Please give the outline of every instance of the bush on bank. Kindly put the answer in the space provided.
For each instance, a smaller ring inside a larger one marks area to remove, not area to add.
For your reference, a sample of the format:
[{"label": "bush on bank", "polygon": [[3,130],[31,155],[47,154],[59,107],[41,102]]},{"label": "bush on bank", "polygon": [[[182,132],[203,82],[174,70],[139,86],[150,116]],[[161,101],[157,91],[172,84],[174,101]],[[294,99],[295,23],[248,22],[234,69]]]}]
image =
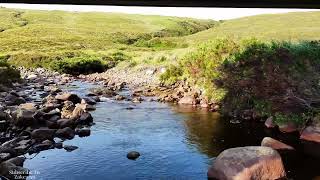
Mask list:
[{"label": "bush on bank", "polygon": [[7,56],[0,56],[0,84],[3,84],[8,85],[13,82],[18,81],[20,78],[20,72],[12,67],[7,63]]},{"label": "bush on bank", "polygon": [[102,72],[107,69],[114,67],[120,62],[122,61],[131,59],[131,57],[121,51],[115,51],[107,53],[102,54],[94,52],[72,51],[48,52],[49,53],[38,52],[34,52],[23,52],[11,54],[4,56],[10,64],[17,66],[23,66],[29,68],[35,68],[42,67],[51,69],[57,71],[61,73],[66,73],[74,75],[82,74],[86,74],[98,72]]},{"label": "bush on bank", "polygon": [[[193,83],[199,85],[204,88],[207,96],[217,102],[222,103],[222,110],[224,113],[231,112],[235,114],[240,115],[249,110],[256,112],[263,117],[273,116],[276,122],[279,124],[289,121],[293,122],[297,124],[302,124],[317,114],[320,104],[320,41],[286,42],[274,42],[266,43],[254,39],[238,42],[228,39],[219,39],[201,45],[193,52],[184,57],[175,68],[172,68],[161,77],[164,82],[171,83],[172,79],[180,80],[184,78]],[[174,73],[173,70],[182,71],[182,73]]]}]

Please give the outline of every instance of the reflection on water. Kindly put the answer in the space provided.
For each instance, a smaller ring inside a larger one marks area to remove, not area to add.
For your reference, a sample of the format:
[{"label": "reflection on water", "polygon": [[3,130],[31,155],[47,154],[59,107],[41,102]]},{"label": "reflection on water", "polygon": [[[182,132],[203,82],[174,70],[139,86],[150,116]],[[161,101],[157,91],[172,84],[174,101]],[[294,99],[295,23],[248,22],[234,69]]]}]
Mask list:
[{"label": "reflection on water", "polygon": [[248,123],[234,124],[230,123],[227,119],[222,119],[218,113],[214,113],[201,109],[195,109],[194,107],[178,106],[171,108],[176,112],[182,113],[185,119],[184,122],[187,131],[186,134],[186,138],[191,144],[196,144],[199,150],[204,153],[210,157],[216,157],[219,153],[225,149],[234,147],[252,145],[260,145],[261,140],[266,136],[264,129],[263,124],[255,122]]},{"label": "reflection on water", "polygon": [[[145,102],[138,104],[134,104],[124,101],[120,102],[110,101],[98,103],[96,111],[92,112],[93,117],[96,124],[91,127],[91,136],[83,138],[76,137],[72,140],[65,141],[65,144],[79,146],[77,150],[70,152],[55,149],[41,152],[34,159],[26,161],[25,166],[31,170],[37,170],[40,174],[36,175],[36,179],[56,180],[57,179],[80,180],[95,179],[93,180],[117,179],[206,179],[206,172],[213,159],[222,151],[227,148],[239,146],[254,145],[259,145],[264,136],[277,136],[276,132],[266,130],[261,123],[250,123],[232,124],[228,121],[219,117],[219,114],[196,109],[189,107],[173,106],[156,102]],[[91,88],[93,85],[82,83],[80,88],[72,87],[71,90],[84,95],[87,89]],[[133,150],[138,151],[141,155],[135,162],[126,158],[126,153]],[[308,170],[299,171],[300,175],[306,173],[311,177],[316,174],[316,170],[317,166],[309,161],[302,161],[314,167],[312,171]],[[135,107],[131,110],[125,109],[128,107]]]}]

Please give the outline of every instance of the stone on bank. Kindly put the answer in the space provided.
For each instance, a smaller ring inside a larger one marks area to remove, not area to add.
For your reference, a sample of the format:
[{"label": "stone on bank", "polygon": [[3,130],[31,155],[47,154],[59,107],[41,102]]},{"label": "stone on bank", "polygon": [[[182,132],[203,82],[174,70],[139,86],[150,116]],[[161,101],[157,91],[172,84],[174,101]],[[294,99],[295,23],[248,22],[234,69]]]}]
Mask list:
[{"label": "stone on bank", "polygon": [[264,180],[277,179],[285,177],[286,175],[282,160],[278,152],[269,147],[251,146],[245,147],[240,147],[228,149],[219,154],[219,155],[215,160],[213,165],[209,169],[207,174],[209,179],[230,180],[250,180],[255,179]]}]

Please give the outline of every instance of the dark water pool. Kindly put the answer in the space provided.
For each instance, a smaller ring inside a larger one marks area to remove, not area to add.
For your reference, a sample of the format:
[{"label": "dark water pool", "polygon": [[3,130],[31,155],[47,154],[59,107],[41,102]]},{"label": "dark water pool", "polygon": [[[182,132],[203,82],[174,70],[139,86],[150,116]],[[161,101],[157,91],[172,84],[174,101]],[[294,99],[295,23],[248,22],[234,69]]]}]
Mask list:
[{"label": "dark water pool", "polygon": [[[218,114],[192,108],[175,106],[156,102],[143,102],[139,104],[135,104],[128,102],[119,102],[108,100],[97,105],[97,110],[92,113],[96,124],[91,127],[91,136],[83,138],[76,137],[72,140],[65,141],[65,144],[78,146],[79,148],[71,153],[61,149],[55,149],[42,152],[25,162],[25,166],[34,173],[28,179],[61,180],[82,180],[129,179],[207,179],[206,173],[209,166],[217,155],[226,148],[250,145],[259,145],[264,136],[277,136],[276,132],[268,131],[259,123],[232,124],[228,121],[220,118]],[[310,179],[320,174],[319,167],[319,160],[305,157],[287,166],[291,179]],[[84,95],[89,87],[93,86],[89,84],[76,82],[75,85],[79,86],[70,89]],[[140,152],[141,156],[135,161],[127,160],[126,153],[133,150]],[[127,110],[126,107],[135,107],[131,110]]]}]

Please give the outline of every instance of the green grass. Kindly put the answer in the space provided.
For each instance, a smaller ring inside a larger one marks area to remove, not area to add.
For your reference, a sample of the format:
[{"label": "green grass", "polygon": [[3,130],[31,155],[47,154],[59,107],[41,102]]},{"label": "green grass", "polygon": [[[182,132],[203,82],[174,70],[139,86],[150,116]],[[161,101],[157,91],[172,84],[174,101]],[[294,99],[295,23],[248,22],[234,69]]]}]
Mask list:
[{"label": "green grass", "polygon": [[208,30],[192,35],[183,38],[191,44],[217,38],[227,37],[235,39],[246,39],[252,37],[266,41],[279,40],[288,40],[292,41],[305,40],[320,40],[319,32],[320,34],[320,21],[318,21],[320,16],[320,12],[295,12],[291,13],[278,14],[264,15],[259,15],[224,21],[217,26]]},{"label": "green grass", "polygon": [[[132,15],[117,13],[77,12],[22,10],[0,8],[0,51],[0,55],[10,55],[9,62],[13,64],[20,65],[37,67],[38,66],[47,66],[49,62],[66,58],[70,58],[68,54],[75,54],[71,57],[78,56],[86,56],[100,57],[109,56],[110,52],[121,51],[125,51],[129,57],[126,58],[128,63],[140,65],[144,63],[157,65],[161,64],[165,65],[174,63],[181,57],[188,52],[193,50],[199,44],[209,40],[213,40],[219,37],[230,37],[237,40],[244,38],[253,37],[269,41],[273,39],[280,40],[302,40],[319,39],[320,35],[320,12],[292,13],[276,15],[262,15],[242,18],[218,22],[210,20],[200,20],[188,18],[136,15]],[[164,56],[168,60],[159,60],[151,57],[157,57]]]},{"label": "green grass", "polygon": [[218,39],[205,43],[199,46],[195,51],[188,54],[179,61],[178,65],[170,67],[168,71],[161,76],[162,80],[167,83],[178,80],[186,79],[193,84],[201,87],[208,97],[217,103],[222,104],[223,112],[237,112],[239,115],[248,110],[253,110],[258,113],[262,117],[274,116],[276,122],[280,124],[290,121],[300,125],[307,121],[310,116],[319,113],[320,108],[318,100],[320,97],[320,72],[320,41],[303,41],[299,42],[281,41],[264,42],[261,40],[254,39],[244,40],[240,42],[228,39]]}]

